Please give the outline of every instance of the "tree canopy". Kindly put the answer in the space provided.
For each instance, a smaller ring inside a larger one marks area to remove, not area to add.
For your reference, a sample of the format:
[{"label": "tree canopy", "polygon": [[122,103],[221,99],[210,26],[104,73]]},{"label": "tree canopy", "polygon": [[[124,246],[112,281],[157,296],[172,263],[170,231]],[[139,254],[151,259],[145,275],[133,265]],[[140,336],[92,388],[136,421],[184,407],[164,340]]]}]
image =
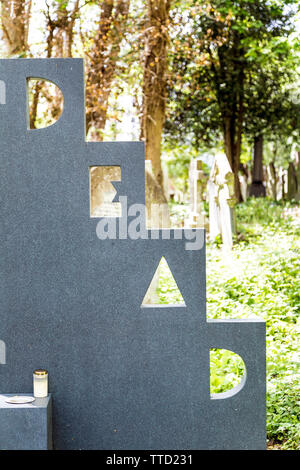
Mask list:
[{"label": "tree canopy", "polygon": [[292,19],[295,12],[294,1],[280,1],[261,2],[257,0],[243,0],[235,1],[219,0],[205,1],[191,0],[189,9],[179,7],[174,14],[174,38],[172,51],[170,55],[171,67],[171,77],[169,83],[169,96],[170,102],[166,127],[167,138],[172,139],[175,135],[183,142],[188,138],[189,142],[196,147],[216,145],[222,137],[225,152],[236,178],[236,197],[239,198],[238,176],[243,135],[252,136],[258,133],[270,131],[277,132],[285,126],[296,129],[298,121],[299,106],[290,99],[291,92],[286,83],[293,84],[299,63],[299,45],[290,41],[290,35],[294,29]]}]

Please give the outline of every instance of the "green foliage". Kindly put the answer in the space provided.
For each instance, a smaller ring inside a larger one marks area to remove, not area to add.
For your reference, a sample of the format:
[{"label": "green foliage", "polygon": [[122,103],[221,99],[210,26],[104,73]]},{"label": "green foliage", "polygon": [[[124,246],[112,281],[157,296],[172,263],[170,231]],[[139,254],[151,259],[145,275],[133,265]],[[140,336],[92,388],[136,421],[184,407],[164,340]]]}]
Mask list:
[{"label": "green foliage", "polygon": [[165,141],[163,148],[163,153],[162,158],[168,170],[168,176],[177,189],[186,192],[189,186],[189,168],[191,160],[201,156],[202,158],[202,167],[204,172],[209,176],[210,169],[208,165],[213,156],[212,151],[205,153],[200,152],[188,144],[182,145],[177,145],[173,142],[169,147]]},{"label": "green foliage", "polygon": [[282,383],[282,381],[278,381],[274,387],[268,386],[267,397],[267,434],[269,439],[282,444],[282,449],[291,450],[299,450],[300,422],[299,386],[299,381],[295,380],[287,383]]},{"label": "green foliage", "polygon": [[174,182],[177,188],[184,191],[188,190],[188,174],[190,161],[195,157],[196,153],[192,148],[186,145],[184,146],[171,146],[171,148],[166,148],[164,153],[163,158],[166,163],[168,170],[168,175]]},{"label": "green foliage", "polygon": [[[237,217],[239,237],[231,253],[226,253],[216,244],[207,244],[207,300],[208,318],[220,319],[239,318],[261,318],[266,321],[267,335],[267,434],[269,441],[279,444],[282,449],[300,449],[299,408],[300,380],[299,375],[299,324],[300,302],[300,226],[299,221],[287,214],[296,208],[295,204],[270,201],[259,197],[237,206]],[[238,356],[231,355],[218,349],[211,354],[211,393],[229,390],[239,382],[243,373],[243,365]],[[164,303],[168,300],[168,293],[164,290]],[[168,284],[167,278],[164,280],[164,289]]]},{"label": "green foliage", "polygon": [[195,148],[214,147],[224,136],[225,130],[229,125],[232,136],[242,128],[242,134],[249,139],[258,134],[291,136],[295,133],[294,140],[298,139],[300,115],[299,100],[294,101],[297,88],[296,81],[299,77],[299,40],[292,40],[290,35],[293,30],[293,15],[296,11],[295,3],[289,0],[264,2],[253,0],[240,0],[235,2],[224,0],[190,0],[189,10],[186,1],[174,11],[172,41],[170,51],[170,72],[168,113],[165,128],[166,138],[171,142],[178,140],[183,143],[188,140]]},{"label": "green foliage", "polygon": [[182,304],[184,301],[176,283],[176,282],[171,273],[167,263],[165,259],[162,259],[160,263],[159,281],[158,286],[157,292],[159,297],[159,304],[171,304],[173,305],[178,304]]},{"label": "green foliage", "polygon": [[297,207],[297,203],[290,201],[276,201],[266,198],[249,198],[247,203],[236,205],[236,212],[238,223],[238,230],[239,238],[246,242],[252,237],[257,238],[262,236],[262,230],[268,234],[270,229],[274,230],[278,229],[279,230],[283,229],[285,233],[293,232],[295,236],[298,234],[299,230],[290,217],[287,212],[289,208]]},{"label": "green foliage", "polygon": [[210,387],[211,393],[219,393],[224,392],[230,389],[239,384],[240,381],[245,372],[245,368],[244,363],[240,357],[236,354],[231,351],[222,349],[212,349],[210,352],[210,370],[211,368]]}]

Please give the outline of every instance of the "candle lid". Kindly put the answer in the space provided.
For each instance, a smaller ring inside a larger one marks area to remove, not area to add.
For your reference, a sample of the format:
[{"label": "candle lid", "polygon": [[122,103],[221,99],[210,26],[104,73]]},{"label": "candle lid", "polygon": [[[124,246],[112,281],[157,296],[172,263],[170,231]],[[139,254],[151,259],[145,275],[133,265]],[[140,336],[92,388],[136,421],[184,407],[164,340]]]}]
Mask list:
[{"label": "candle lid", "polygon": [[14,397],[9,397],[6,399],[5,400],[6,403],[19,404],[25,404],[30,403],[34,401],[35,401],[35,399],[34,397],[26,396],[12,396]]},{"label": "candle lid", "polygon": [[47,370],[39,369],[38,369],[34,371],[34,374],[39,376],[43,376],[48,374]]}]

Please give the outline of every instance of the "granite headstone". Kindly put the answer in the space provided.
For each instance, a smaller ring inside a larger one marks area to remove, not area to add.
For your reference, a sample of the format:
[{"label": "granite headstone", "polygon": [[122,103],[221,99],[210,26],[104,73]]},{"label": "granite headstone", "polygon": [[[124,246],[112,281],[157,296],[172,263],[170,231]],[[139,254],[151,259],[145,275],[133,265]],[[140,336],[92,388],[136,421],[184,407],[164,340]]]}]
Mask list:
[{"label": "granite headstone", "polygon": [[[81,59],[13,59],[0,61],[0,80],[2,92],[0,103],[1,167],[1,307],[0,340],[5,344],[6,364],[0,364],[0,393],[32,393],[32,371],[41,367],[49,371],[49,388],[53,397],[53,438],[56,449],[265,449],[265,323],[257,320],[206,321],[205,244],[199,249],[187,249],[187,238],[204,237],[204,230],[171,230],[169,238],[164,230],[146,231],[147,238],[128,237],[125,230],[137,219],[133,209],[127,214],[123,203],[122,216],[118,219],[116,238],[99,239],[98,224],[102,219],[91,217],[90,198],[90,168],[100,166],[121,168],[121,181],[113,185],[117,189],[116,202],[123,196],[127,197],[127,207],[145,203],[145,173],[144,144],[140,142],[118,142],[86,143],[85,138],[85,107],[83,63]],[[64,110],[59,120],[47,129],[29,130],[27,83],[28,78],[41,78],[55,83],[62,91],[64,98]],[[210,389],[209,348],[225,348],[239,354],[245,362],[247,373],[242,382],[235,390],[211,397]],[[166,259],[184,299],[186,306],[141,306],[143,299],[162,256]]]}]

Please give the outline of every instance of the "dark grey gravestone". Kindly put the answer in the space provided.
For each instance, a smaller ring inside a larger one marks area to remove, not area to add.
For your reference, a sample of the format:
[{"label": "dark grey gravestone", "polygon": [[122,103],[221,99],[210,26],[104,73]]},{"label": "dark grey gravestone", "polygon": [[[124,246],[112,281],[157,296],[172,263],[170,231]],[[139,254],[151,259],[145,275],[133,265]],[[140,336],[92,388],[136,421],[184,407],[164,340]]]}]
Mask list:
[{"label": "dark grey gravestone", "polygon": [[6,399],[15,395],[7,394],[5,395],[0,395],[0,446],[1,450],[48,450],[52,449],[52,400],[50,395],[46,398],[37,398],[34,402],[27,404],[11,404],[6,402]]},{"label": "dark grey gravestone", "polygon": [[[99,219],[90,218],[89,166],[121,166],[122,180],[117,186],[119,196],[128,196],[128,205],[145,202],[145,176],[144,147],[142,142],[85,143],[83,61],[78,59],[24,60],[0,60],[0,81],[5,83],[5,98],[0,105],[1,161],[1,311],[0,338],[6,345],[6,365],[0,366],[0,393],[32,391],[32,371],[41,366],[49,371],[51,392],[54,398],[54,448],[62,449],[265,449],[265,323],[258,321],[206,321],[205,246],[198,250],[186,250],[186,239],[176,239],[183,233],[179,230],[171,230],[171,240],[164,239],[162,231],[157,232],[159,239],[141,239],[133,240],[122,235],[116,239],[101,240],[95,235]],[[59,122],[43,130],[28,130],[26,79],[30,77],[45,78],[58,84],[64,96],[64,110]],[[243,357],[248,375],[241,386],[224,396],[210,396],[209,348],[230,349]],[[186,303],[186,307],[141,307],[141,303],[162,256],[166,259]],[[123,217],[119,219],[123,229],[135,219]],[[185,236],[203,236],[203,230],[190,231]]]}]

